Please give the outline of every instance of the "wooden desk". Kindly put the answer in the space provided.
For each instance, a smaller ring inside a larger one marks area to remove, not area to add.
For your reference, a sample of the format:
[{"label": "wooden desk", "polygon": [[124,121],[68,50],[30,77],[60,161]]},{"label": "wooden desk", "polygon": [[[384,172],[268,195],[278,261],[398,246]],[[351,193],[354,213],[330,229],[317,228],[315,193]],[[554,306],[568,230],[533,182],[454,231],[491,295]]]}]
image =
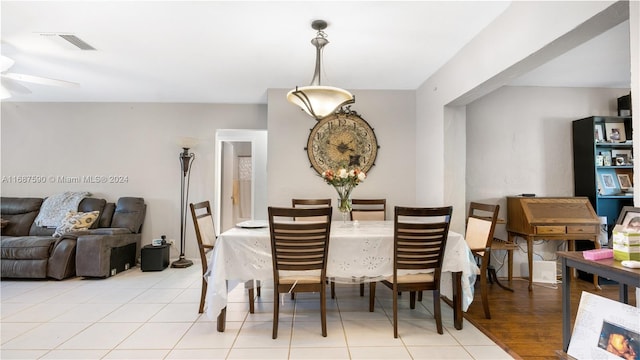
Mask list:
[{"label": "wooden desk", "polygon": [[582,252],[569,251],[567,252],[558,252],[558,256],[561,257],[563,277],[562,310],[563,308],[562,322],[563,352],[567,352],[571,335],[571,303],[570,286],[571,278],[570,274],[571,268],[585,271],[593,274],[597,279],[597,275],[619,282],[619,300],[627,305],[628,301],[628,286],[640,287],[640,269],[633,269],[624,267],[617,261],[612,258],[599,260],[596,261],[584,259]]},{"label": "wooden desk", "polygon": [[[514,243],[516,235],[524,238],[527,242],[529,278],[529,291],[533,290],[533,241],[538,240],[570,240],[569,249],[573,251],[573,240],[589,240],[594,242],[595,248],[601,248],[598,240],[600,222],[588,199],[584,197],[507,197],[507,226],[508,240]],[[594,285],[599,288],[597,276],[594,275]]]}]

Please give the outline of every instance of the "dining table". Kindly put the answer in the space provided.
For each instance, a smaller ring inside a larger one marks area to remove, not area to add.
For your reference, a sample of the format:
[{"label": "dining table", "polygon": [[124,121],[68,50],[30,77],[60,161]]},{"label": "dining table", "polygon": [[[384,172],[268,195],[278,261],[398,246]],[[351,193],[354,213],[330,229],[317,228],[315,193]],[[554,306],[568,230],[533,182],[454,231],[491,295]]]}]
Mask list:
[{"label": "dining table", "polygon": [[[271,246],[269,229],[267,221],[249,221],[247,226],[236,226],[225,231],[220,234],[208,259],[208,269],[204,276],[207,281],[206,306],[206,313],[209,318],[217,318],[219,331],[224,331],[228,292],[238,284],[257,279],[262,283],[273,283],[273,275]],[[393,275],[394,229],[394,221],[333,221],[331,225],[326,275],[336,283],[357,284],[383,280]],[[473,299],[473,288],[479,270],[471,252],[462,234],[450,231],[447,238],[442,266],[440,295],[449,299],[454,311],[454,325],[457,330],[462,329],[462,312],[467,310]]]}]

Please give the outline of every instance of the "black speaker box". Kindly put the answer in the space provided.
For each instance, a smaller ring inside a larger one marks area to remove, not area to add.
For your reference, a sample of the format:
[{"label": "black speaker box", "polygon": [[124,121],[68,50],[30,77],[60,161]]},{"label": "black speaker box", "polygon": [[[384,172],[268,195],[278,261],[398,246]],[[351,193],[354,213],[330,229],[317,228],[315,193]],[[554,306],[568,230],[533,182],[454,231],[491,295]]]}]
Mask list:
[{"label": "black speaker box", "polygon": [[629,94],[618,98],[617,100],[618,110],[618,115],[621,116],[630,116],[632,115],[631,94],[630,92]]},{"label": "black speaker box", "polygon": [[141,271],[161,271],[165,269],[169,264],[169,260],[170,246],[168,245],[152,246],[154,245],[145,245],[141,250]]}]

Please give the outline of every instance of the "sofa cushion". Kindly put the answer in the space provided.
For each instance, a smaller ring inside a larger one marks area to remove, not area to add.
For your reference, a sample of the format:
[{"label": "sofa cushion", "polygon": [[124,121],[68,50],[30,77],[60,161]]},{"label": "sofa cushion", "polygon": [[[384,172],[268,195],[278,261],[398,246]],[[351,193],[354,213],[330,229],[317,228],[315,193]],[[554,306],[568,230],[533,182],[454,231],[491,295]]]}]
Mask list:
[{"label": "sofa cushion", "polygon": [[90,228],[93,229],[99,227],[100,223],[100,219],[101,219],[104,213],[104,209],[106,204],[107,203],[105,199],[89,198],[85,198],[78,204],[78,212],[87,212],[96,211],[100,212],[98,219],[94,221]]},{"label": "sofa cushion", "polygon": [[111,227],[111,223],[113,215],[115,211],[115,203],[106,203],[106,204],[102,213],[99,219],[99,223],[98,227],[101,228],[107,228]]},{"label": "sofa cushion", "polygon": [[3,259],[0,265],[0,273],[3,278],[34,278],[41,279],[47,277],[47,273],[48,259],[33,259],[29,260],[15,259]]},{"label": "sofa cushion", "polygon": [[87,234],[92,235],[114,235],[131,234],[131,231],[127,228],[96,228],[98,229],[94,229],[88,230]]},{"label": "sofa cushion", "polygon": [[48,259],[56,239],[49,237],[23,236],[25,237],[11,237],[2,239],[1,256],[3,263],[5,259],[18,259],[22,260],[31,259]]},{"label": "sofa cushion", "polygon": [[146,209],[146,205],[143,198],[131,197],[121,197],[117,202],[115,211],[112,220],[111,227],[116,228],[128,228],[133,233],[140,233],[144,221]]},{"label": "sofa cushion", "polygon": [[54,231],[53,237],[59,237],[66,233],[79,230],[85,230],[90,228],[93,223],[97,220],[100,213],[99,211],[81,212],[69,211],[63,220],[60,226],[57,227],[55,233]]},{"label": "sofa cushion", "polygon": [[43,202],[43,198],[26,198],[2,197],[0,201],[0,210],[2,219],[8,221],[7,225],[2,230],[2,235],[13,236],[25,236],[29,235],[30,228],[36,217]]},{"label": "sofa cushion", "polygon": [[54,233],[56,229],[54,228],[40,227],[35,225],[35,223],[34,223],[31,228],[30,233],[29,231],[29,236],[52,236]]}]

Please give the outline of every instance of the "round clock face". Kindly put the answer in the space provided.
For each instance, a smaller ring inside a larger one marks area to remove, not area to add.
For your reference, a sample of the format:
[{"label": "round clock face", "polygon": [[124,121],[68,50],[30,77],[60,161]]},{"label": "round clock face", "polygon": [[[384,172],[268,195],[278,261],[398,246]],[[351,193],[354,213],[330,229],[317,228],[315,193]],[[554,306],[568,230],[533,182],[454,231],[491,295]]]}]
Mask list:
[{"label": "round clock face", "polygon": [[307,145],[307,151],[312,167],[320,174],[328,169],[336,170],[342,167],[359,168],[366,173],[374,164],[378,149],[377,140],[374,132],[367,122],[354,111],[347,110],[338,112],[319,121],[310,132]]}]

